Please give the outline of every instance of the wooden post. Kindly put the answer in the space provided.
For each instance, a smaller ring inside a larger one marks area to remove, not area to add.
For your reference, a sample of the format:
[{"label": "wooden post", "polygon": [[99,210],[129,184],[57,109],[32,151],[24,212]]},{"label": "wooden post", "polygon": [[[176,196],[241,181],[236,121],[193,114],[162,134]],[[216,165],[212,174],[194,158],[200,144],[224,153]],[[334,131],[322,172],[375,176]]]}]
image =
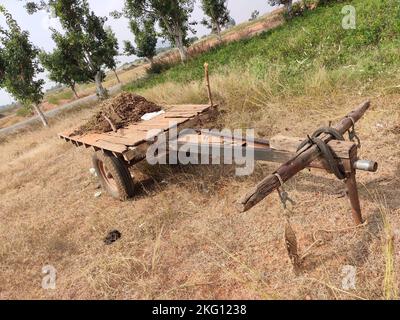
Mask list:
[{"label": "wooden post", "polygon": [[361,225],[363,222],[358,192],[356,178],[356,171],[353,169],[349,176],[346,178],[345,182],[347,189],[348,195],[352,209],[352,213],[353,219],[356,225]]},{"label": "wooden post", "polygon": [[350,153],[350,156],[348,160],[344,160],[343,163],[346,172],[346,176],[345,183],[347,190],[347,194],[352,210],[352,216],[355,224],[360,226],[363,222],[359,197],[356,179],[356,169],[354,168],[354,164],[358,159],[357,152],[357,148],[353,148]]},{"label": "wooden post", "polygon": [[[276,172],[282,179],[285,182],[291,178],[300,171],[307,167],[312,162],[319,157],[321,153],[318,147],[314,145],[311,147],[305,147],[297,153],[295,157],[281,166]],[[249,210],[280,186],[280,182],[276,175],[272,174],[263,180],[244,197],[239,203],[239,209],[243,212]],[[370,106],[370,101],[365,102],[355,110],[350,113],[338,123],[334,128],[343,134],[349,130],[353,125],[353,121],[356,122],[363,116]],[[322,134],[319,138],[326,143],[327,143],[334,139],[328,134]]]},{"label": "wooden post", "polygon": [[208,93],[209,101],[211,107],[213,107],[214,106],[212,96],[211,88],[209,78],[209,67],[208,63],[206,63],[204,64],[205,74],[205,80]]}]

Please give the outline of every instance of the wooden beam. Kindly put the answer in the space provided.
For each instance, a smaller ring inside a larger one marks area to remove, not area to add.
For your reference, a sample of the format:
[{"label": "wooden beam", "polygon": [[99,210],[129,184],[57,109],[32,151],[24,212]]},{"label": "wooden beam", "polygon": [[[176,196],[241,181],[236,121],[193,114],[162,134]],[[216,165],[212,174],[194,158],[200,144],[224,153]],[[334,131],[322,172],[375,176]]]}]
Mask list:
[{"label": "wooden beam", "polygon": [[[281,135],[276,135],[269,140],[271,148],[275,150],[284,151],[292,153],[292,159],[296,155],[297,149],[300,144],[305,138],[293,137],[289,137]],[[337,159],[349,159],[350,155],[350,150],[356,147],[354,142],[349,141],[332,140],[328,144]]]},{"label": "wooden beam", "polygon": [[211,89],[209,77],[209,67],[208,63],[206,63],[204,64],[205,74],[205,81],[207,89],[208,96],[209,100],[209,102],[212,108],[214,106],[213,101]]},{"label": "wooden beam", "polygon": [[[254,206],[279,187],[280,187],[280,182],[275,173],[277,173],[285,183],[287,181],[300,171],[307,167],[311,162],[318,158],[321,154],[317,146],[314,146],[308,147],[306,146],[302,149],[290,160],[284,164],[274,173],[264,179],[244,197],[239,202],[239,209],[243,212],[249,210]],[[343,134],[349,130],[353,125],[353,121],[356,122],[363,116],[370,106],[370,102],[366,101],[340,121],[334,128]],[[326,143],[329,143],[333,138],[328,134],[321,134],[320,139]]]}]

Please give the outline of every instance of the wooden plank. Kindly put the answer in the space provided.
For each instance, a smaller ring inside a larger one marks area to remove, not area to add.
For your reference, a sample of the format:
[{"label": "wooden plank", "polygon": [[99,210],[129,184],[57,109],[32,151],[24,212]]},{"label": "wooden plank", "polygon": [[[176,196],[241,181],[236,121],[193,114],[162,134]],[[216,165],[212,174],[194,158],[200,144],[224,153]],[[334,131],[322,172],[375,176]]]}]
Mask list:
[{"label": "wooden plank", "polygon": [[169,105],[166,111],[168,112],[170,111],[181,110],[194,111],[198,111],[202,112],[212,107],[209,105],[193,104],[189,104],[187,105]]},{"label": "wooden plank", "polygon": [[187,134],[178,138],[178,142],[185,143],[190,143],[202,145],[202,144],[207,145],[207,144],[222,145],[242,145],[239,143],[235,142],[232,140],[229,141],[223,138],[214,136],[209,136],[201,134]]},{"label": "wooden plank", "polygon": [[136,136],[135,135],[134,139],[129,139],[128,137],[110,136],[104,136],[101,138],[96,141],[99,142],[105,141],[109,143],[117,144],[125,146],[132,146],[136,143],[145,139],[146,137],[144,134],[142,137]]},{"label": "wooden plank", "polygon": [[192,112],[186,111],[177,111],[175,112],[168,112],[164,114],[164,118],[179,117],[185,116],[190,118],[196,116],[202,112],[196,112],[190,111]]},{"label": "wooden plank", "polygon": [[205,111],[197,110],[192,110],[182,109],[180,110],[172,110],[168,111],[163,115],[168,114],[179,114],[183,113],[190,114],[195,114],[193,115],[200,113],[204,112]]},{"label": "wooden plank", "polygon": [[[135,126],[134,130],[140,132],[158,129],[160,131],[166,131],[162,128],[157,128],[156,126],[152,125],[146,126],[148,125],[142,125],[140,126]],[[129,134],[130,134],[129,131],[124,131],[123,133],[124,135]],[[124,129],[127,130],[129,129]]]},{"label": "wooden plank", "polygon": [[[84,144],[90,145],[95,147],[113,152],[122,153],[126,151],[127,147],[124,145],[109,142],[104,140],[103,135],[99,134],[92,134],[88,135],[79,137],[79,141],[80,142]],[[71,138],[72,141],[78,141]]]},{"label": "wooden plank", "polygon": [[160,116],[147,121],[140,122],[133,125],[138,125],[145,124],[145,125],[162,123],[169,122],[176,120],[177,123],[181,123],[184,122],[184,119],[180,118],[176,118],[176,119],[170,117],[174,115],[172,113],[171,115],[167,113]]},{"label": "wooden plank", "polygon": [[[171,107],[171,113],[166,113],[150,120],[132,124],[125,128],[121,128],[117,132],[99,133],[94,133],[78,136],[70,136],[75,130],[68,130],[59,134],[59,137],[69,141],[76,145],[83,145],[86,147],[93,147],[94,150],[106,150],[118,154],[123,154],[127,162],[132,155],[135,157],[145,152],[152,142],[148,140],[158,135],[160,132],[167,131],[173,126],[178,125],[178,131],[191,127],[200,121],[206,121],[209,117],[210,105],[175,105]],[[149,130],[155,131],[149,136]],[[135,147],[134,152],[129,147]]]},{"label": "wooden plank", "polygon": [[[178,133],[185,129],[189,128],[193,128],[199,124],[207,122],[215,117],[217,113],[217,108],[211,108],[204,112],[199,114],[198,116],[188,120],[180,124],[177,129],[178,129]],[[124,153],[124,158],[128,161],[135,159],[131,157],[136,157],[139,155],[145,155],[148,149],[152,143],[150,142],[145,142],[141,144],[136,146],[135,151],[136,152],[131,152],[129,151]]]}]

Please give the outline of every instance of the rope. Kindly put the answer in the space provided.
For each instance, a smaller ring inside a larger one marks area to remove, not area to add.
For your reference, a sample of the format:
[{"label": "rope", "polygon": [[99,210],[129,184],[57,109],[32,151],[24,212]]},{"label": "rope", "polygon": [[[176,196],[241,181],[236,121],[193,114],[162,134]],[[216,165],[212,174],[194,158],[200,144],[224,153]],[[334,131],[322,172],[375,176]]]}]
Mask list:
[{"label": "rope", "polygon": [[284,231],[285,243],[289,258],[293,266],[295,274],[297,274],[300,268],[301,264],[301,260],[298,251],[298,247],[297,238],[295,233],[291,225],[290,220],[290,214],[293,212],[287,207],[287,202],[290,202],[293,206],[295,203],[289,196],[287,192],[285,191],[284,186],[284,182],[282,178],[278,173],[273,173],[278,179],[280,183],[280,187],[277,190],[281,201],[286,222]]},{"label": "rope", "polygon": [[361,148],[361,141],[356,132],[355,127],[356,122],[355,121],[353,117],[349,116],[347,116],[352,122],[352,127],[349,131],[349,140],[357,143],[357,147],[360,148]]},{"label": "rope", "polygon": [[299,145],[297,152],[298,152],[308,145],[310,147],[316,144],[321,153],[323,157],[327,162],[331,171],[338,179],[342,180],[346,178],[346,175],[340,167],[335,159],[334,154],[330,147],[322,140],[318,137],[323,133],[330,134],[335,140],[339,140],[343,141],[345,140],[342,134],[337,130],[331,127],[322,127],[315,131],[311,137],[310,136]]}]

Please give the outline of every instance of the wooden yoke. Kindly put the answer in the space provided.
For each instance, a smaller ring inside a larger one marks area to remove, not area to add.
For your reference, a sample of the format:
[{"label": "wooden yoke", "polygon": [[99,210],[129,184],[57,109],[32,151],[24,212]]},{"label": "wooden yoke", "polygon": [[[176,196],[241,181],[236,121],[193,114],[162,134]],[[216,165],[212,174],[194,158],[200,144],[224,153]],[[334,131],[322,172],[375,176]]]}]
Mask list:
[{"label": "wooden yoke", "polygon": [[[285,183],[287,181],[300,171],[307,167],[321,155],[319,148],[315,145],[309,147],[304,147],[295,154],[292,159],[283,164],[277,171],[264,179],[244,197],[239,202],[239,207],[242,212],[249,210],[280,186],[279,178],[274,174],[277,173]],[[355,170],[351,166],[351,162],[357,160],[357,151],[355,148],[355,155],[352,155],[349,159],[349,170],[353,170],[348,175],[346,182],[349,189],[349,194],[353,207],[356,222],[361,223],[361,214],[359,209],[358,196],[355,184]],[[361,119],[370,106],[370,102],[366,101],[340,121],[334,128],[342,134],[343,134],[352,128],[354,123]],[[320,139],[326,143],[328,143],[333,140],[332,136],[328,134],[321,134]]]},{"label": "wooden yoke", "polygon": [[[346,183],[348,195],[352,209],[353,219],[357,225],[363,223],[362,219],[357,187],[356,180],[356,173],[355,164],[358,159],[357,151],[358,151],[357,145],[354,142],[334,140],[328,143],[334,154],[339,166],[341,167],[346,176],[345,184]],[[273,137],[269,140],[271,149],[288,152],[295,156],[298,145],[302,142],[302,138],[289,137],[278,135]],[[323,169],[331,173],[329,165],[323,157],[319,157],[307,166],[309,168]],[[291,158],[289,154],[287,158]],[[376,171],[372,169],[368,171]]]}]

